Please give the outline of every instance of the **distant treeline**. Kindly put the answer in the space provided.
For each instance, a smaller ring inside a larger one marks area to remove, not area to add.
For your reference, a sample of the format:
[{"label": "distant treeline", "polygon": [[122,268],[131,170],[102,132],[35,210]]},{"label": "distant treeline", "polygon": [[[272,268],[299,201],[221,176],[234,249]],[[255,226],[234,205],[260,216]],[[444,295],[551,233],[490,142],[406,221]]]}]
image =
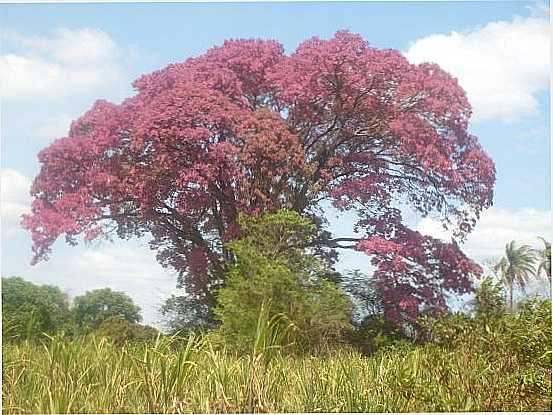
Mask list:
[{"label": "distant treeline", "polygon": [[147,339],[154,337],[158,334],[157,330],[151,327],[138,324],[141,319],[140,309],[129,296],[122,292],[113,291],[109,288],[91,290],[80,296],[75,297],[71,304],[67,295],[54,285],[37,285],[18,277],[2,278],[2,308],[3,338],[12,340],[31,339],[39,338],[44,334],[52,335],[61,333],[66,336],[73,336],[95,332],[108,335],[116,335],[122,340],[126,339],[130,340]]}]

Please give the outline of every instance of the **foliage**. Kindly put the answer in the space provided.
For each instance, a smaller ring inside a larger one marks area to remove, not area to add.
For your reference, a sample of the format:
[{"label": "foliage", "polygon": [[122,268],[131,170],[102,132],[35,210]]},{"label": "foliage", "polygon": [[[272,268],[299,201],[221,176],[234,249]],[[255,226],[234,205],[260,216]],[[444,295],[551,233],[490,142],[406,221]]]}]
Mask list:
[{"label": "foliage", "polygon": [[9,341],[15,340],[22,336],[21,335],[23,331],[20,324],[10,315],[6,313],[2,313],[2,343]]},{"label": "foliage", "polygon": [[551,300],[530,299],[521,304],[518,316],[511,325],[511,336],[517,346],[516,348],[519,355],[524,357],[528,363],[537,363],[542,367],[551,369],[551,322]]},{"label": "foliage", "polygon": [[346,272],[342,279],[341,284],[344,290],[352,299],[356,307],[354,316],[354,320],[359,321],[377,319],[381,317],[385,314],[384,310],[383,295],[382,290],[377,280],[357,269]]},{"label": "foliage", "polygon": [[109,288],[104,288],[87,291],[84,295],[78,296],[74,299],[72,310],[75,319],[79,326],[84,327],[96,328],[106,319],[117,316],[131,323],[136,323],[141,320],[140,312],[140,308],[136,306],[130,297],[123,292],[113,291]]},{"label": "foliage", "polygon": [[68,325],[70,319],[67,296],[58,287],[47,285],[36,285],[19,277],[2,278],[2,317],[3,327],[2,334],[9,337],[30,339],[36,337],[42,333],[53,333],[62,329]]},{"label": "foliage", "polygon": [[283,348],[292,345],[289,340],[295,336],[289,335],[298,329],[284,314],[278,314],[271,316],[271,300],[263,302],[260,307],[251,352],[255,359],[263,359],[267,362],[279,356]]},{"label": "foliage", "polygon": [[160,311],[164,318],[164,322],[170,332],[175,333],[194,332],[202,330],[214,328],[216,324],[215,318],[212,311],[205,303],[198,299],[185,295],[175,296],[177,295],[171,295],[162,306]]},{"label": "foliage", "polygon": [[422,332],[420,337],[422,341],[428,341],[435,344],[449,348],[454,348],[458,346],[468,339],[470,335],[474,332],[476,325],[475,320],[465,313],[457,312],[441,316],[438,318],[426,318],[419,322]]},{"label": "foliage", "polygon": [[[516,325],[520,335],[513,336],[514,330],[503,336],[499,331],[481,331],[451,348],[430,344],[388,347],[369,357],[343,347],[323,356],[289,356],[274,354],[271,359],[263,358],[268,349],[258,348],[259,354],[237,355],[232,348],[218,350],[204,337],[190,337],[182,344],[180,338],[158,337],[155,342],[123,346],[92,337],[71,340],[55,337],[42,346],[31,343],[7,344],[3,349],[2,399],[3,413],[227,413],[402,412],[486,412],[551,411],[550,344],[546,342],[551,330],[539,319],[547,319],[547,304],[535,303],[522,312]],[[487,348],[482,351],[470,346],[477,340]],[[530,353],[525,361],[518,359],[526,353]],[[513,352],[506,346],[517,345]],[[531,338],[529,343],[523,337],[529,334]]]},{"label": "foliage", "polygon": [[360,322],[354,324],[354,329],[349,332],[347,338],[349,343],[351,344],[364,355],[371,355],[380,350],[391,346],[395,346],[411,341],[401,328],[386,319],[382,316],[368,316]]},{"label": "foliage", "polygon": [[226,286],[219,291],[216,315],[222,324],[221,330],[232,341],[240,345],[250,344],[257,327],[260,304],[267,302],[270,316],[281,314],[294,323],[303,343],[314,345],[337,338],[348,325],[351,306],[345,295],[336,284],[323,278],[327,275],[324,265],[306,251],[316,233],[316,228],[312,223],[295,212],[287,210],[280,210],[276,213],[257,216],[241,216],[238,221],[243,233],[241,237],[228,243],[228,248],[236,258],[235,265],[229,269],[226,279]]},{"label": "foliage", "polygon": [[538,264],[536,272],[537,275],[545,274],[547,278],[551,281],[551,243],[544,239],[540,237],[539,239],[541,240],[544,246],[543,250],[539,250],[537,254],[538,258]]},{"label": "foliage", "polygon": [[475,319],[461,314],[452,315],[429,322],[427,328],[430,340],[450,350],[462,350],[466,355],[473,356],[479,355],[489,364],[489,368],[493,366],[501,368],[501,374],[488,377],[494,379],[494,389],[502,391],[504,400],[509,399],[524,400],[531,396],[551,394],[551,302],[547,300],[531,300],[523,303],[516,314],[511,313],[493,316],[488,314]]},{"label": "foliage", "polygon": [[514,286],[517,285],[524,290],[525,287],[531,277],[535,275],[534,264],[536,259],[535,252],[529,245],[523,245],[517,248],[515,240],[505,245],[505,256],[495,265],[494,269],[501,277],[509,291],[509,303],[510,311],[514,312],[513,292]]},{"label": "foliage", "polygon": [[[465,94],[455,79],[435,64],[412,65],[397,50],[373,48],[360,36],[342,30],[326,41],[315,37],[304,42],[289,56],[277,41],[253,40],[230,40],[202,55],[140,77],[133,85],[138,93],[118,105],[101,100],[71,125],[69,133],[40,152],[41,169],[32,186],[32,212],[22,221],[33,237],[34,262],[47,258],[54,242],[62,235],[73,245],[81,234],[87,240],[114,234],[122,238],[151,234],[151,245],[163,265],[172,267],[180,274],[179,282],[190,293],[211,307],[232,257],[224,245],[237,234],[237,216],[286,208],[315,217],[320,228],[313,246],[331,256],[337,248],[356,248],[368,254],[377,269],[375,275],[381,283],[388,319],[413,321],[421,310],[440,312],[445,307],[444,294],[462,294],[471,290],[470,276],[482,270],[461,252],[456,242],[444,243],[411,230],[404,223],[400,210],[405,207],[426,216],[432,214],[453,230],[458,241],[473,229],[481,211],[491,205],[495,178],[494,164],[468,130],[471,109]],[[355,227],[362,237],[334,236],[322,229],[325,222],[319,203],[325,200],[345,211],[357,212],[359,219]]]},{"label": "foliage", "polygon": [[473,302],[475,315],[477,319],[483,320],[497,318],[503,316],[506,310],[506,306],[504,298],[502,282],[495,282],[492,278],[488,276],[481,281],[479,286],[475,289],[475,298]]},{"label": "foliage", "polygon": [[156,338],[160,333],[158,330],[152,327],[134,323],[124,319],[120,316],[112,316],[105,319],[101,322],[96,330],[94,330],[94,334],[99,337],[105,337],[118,344],[123,344],[127,342],[141,342],[150,341]]},{"label": "foliage", "polygon": [[532,299],[522,303],[517,314],[499,314],[492,318],[488,315],[483,318],[471,318],[467,315],[459,314],[450,315],[433,321],[427,321],[427,328],[430,340],[435,343],[449,347],[478,351],[486,354],[490,360],[496,361],[509,360],[511,365],[518,365],[523,369],[534,366],[542,370],[551,370],[551,301]]}]

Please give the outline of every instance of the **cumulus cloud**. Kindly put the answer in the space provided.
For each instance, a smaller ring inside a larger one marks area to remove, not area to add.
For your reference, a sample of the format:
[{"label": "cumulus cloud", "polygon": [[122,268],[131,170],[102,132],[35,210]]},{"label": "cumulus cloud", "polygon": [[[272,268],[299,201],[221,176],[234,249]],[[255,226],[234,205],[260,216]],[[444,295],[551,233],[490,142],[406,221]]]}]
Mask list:
[{"label": "cumulus cloud", "polygon": [[40,139],[47,140],[51,140],[66,136],[68,134],[71,123],[76,117],[72,117],[66,114],[62,114],[52,118],[41,124],[40,124],[31,130],[32,136]]},{"label": "cumulus cloud", "polygon": [[536,114],[539,105],[535,94],[549,87],[550,71],[550,29],[548,17],[535,15],[528,17],[515,17],[510,21],[501,21],[491,22],[483,27],[460,33],[455,31],[448,34],[434,34],[417,40],[411,44],[405,55],[412,63],[435,62],[458,79],[460,84],[464,88],[473,107],[475,120],[497,119],[509,121]]},{"label": "cumulus cloud", "polygon": [[2,221],[3,234],[9,235],[18,230],[21,215],[30,211],[30,197],[29,192],[31,184],[31,180],[27,177],[14,169],[5,168],[0,170],[0,178],[1,182],[0,193],[0,213]]},{"label": "cumulus cloud", "polygon": [[[492,207],[484,212],[474,231],[469,235],[466,241],[461,247],[466,254],[478,261],[483,261],[503,256],[506,243],[515,240],[520,244],[527,244],[537,248],[541,247],[541,241],[536,237],[540,236],[552,240],[551,219],[551,210],[525,209],[504,209]],[[451,240],[451,234],[445,230],[437,220],[429,218],[424,218],[417,224],[417,231],[444,240]]]},{"label": "cumulus cloud", "polygon": [[[68,255],[58,259],[51,258],[53,266],[64,264],[65,271],[57,271],[65,274],[63,279],[67,290],[73,295],[79,295],[90,289],[101,288],[108,286],[115,290],[126,291],[142,309],[142,313],[145,321],[150,324],[156,324],[160,317],[158,313],[160,305],[175,291],[177,277],[174,271],[164,269],[155,259],[155,254],[147,247],[135,242],[119,242],[110,244],[104,244],[96,247],[84,246],[78,248],[78,252],[71,253],[67,250]],[[72,278],[75,274],[81,276],[76,281]]]},{"label": "cumulus cloud", "polygon": [[[172,294],[177,292],[176,285],[177,277],[174,271],[166,270],[156,261],[154,252],[147,247],[143,241],[119,241],[108,243],[71,247],[66,245],[62,241],[58,241],[49,260],[30,266],[30,246],[28,241],[21,245],[23,249],[13,253],[7,249],[3,252],[2,276],[17,275],[38,284],[52,284],[58,286],[72,298],[94,289],[109,287],[114,290],[126,292],[141,309],[144,324],[161,326],[161,317],[159,310],[164,301]],[[29,238],[20,234],[17,240]]]},{"label": "cumulus cloud", "polygon": [[9,32],[3,33],[6,53],[0,55],[1,93],[3,98],[22,100],[40,98],[60,98],[77,92],[90,91],[110,84],[120,78],[120,52],[116,44],[107,33],[97,29],[75,29],[59,28],[50,37],[27,37],[17,33]]}]

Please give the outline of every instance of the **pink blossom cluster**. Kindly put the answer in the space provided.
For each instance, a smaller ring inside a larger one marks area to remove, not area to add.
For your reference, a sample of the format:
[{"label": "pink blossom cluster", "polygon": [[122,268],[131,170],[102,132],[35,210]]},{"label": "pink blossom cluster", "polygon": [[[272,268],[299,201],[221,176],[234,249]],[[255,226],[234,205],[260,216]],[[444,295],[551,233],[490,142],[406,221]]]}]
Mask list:
[{"label": "pink blossom cluster", "polygon": [[117,105],[100,100],[71,126],[68,136],[59,139],[39,153],[41,169],[32,186],[32,213],[24,217],[23,225],[32,232],[34,261],[47,258],[53,243],[62,235],[72,244],[80,234],[87,240],[115,234],[122,239],[149,234],[160,263],[178,270],[187,288],[196,293],[206,292],[221,278],[231,257],[223,244],[237,234],[236,222],[239,212],[254,213],[285,208],[308,214],[325,198],[343,210],[355,210],[361,217],[356,227],[366,234],[359,248],[372,256],[390,299],[405,316],[416,316],[424,302],[442,306],[437,286],[460,293],[469,289],[469,275],[479,271],[456,247],[417,234],[403,227],[397,205],[405,206],[423,215],[438,214],[460,239],[472,229],[481,211],[491,205],[495,178],[494,164],[467,130],[471,111],[466,95],[455,79],[434,64],[411,65],[397,50],[373,48],[360,36],[343,30],[328,40],[313,38],[304,42],[289,56],[278,42],[261,40],[231,40],[198,56],[143,76],[134,82],[136,94]]},{"label": "pink blossom cluster", "polygon": [[466,257],[455,242],[447,243],[411,230],[396,222],[393,236],[377,235],[360,241],[357,245],[357,249],[371,256],[371,262],[376,268],[375,274],[384,298],[384,308],[387,318],[396,322],[415,322],[421,314],[438,314],[446,311],[446,299],[444,293],[461,295],[472,291],[471,277],[478,277],[482,272],[481,267]]}]

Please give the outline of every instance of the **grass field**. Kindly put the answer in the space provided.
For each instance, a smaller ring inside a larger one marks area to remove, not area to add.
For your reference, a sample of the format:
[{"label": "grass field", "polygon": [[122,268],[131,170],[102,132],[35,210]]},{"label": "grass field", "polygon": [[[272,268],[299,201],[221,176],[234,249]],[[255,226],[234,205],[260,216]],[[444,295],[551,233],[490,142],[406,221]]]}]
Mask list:
[{"label": "grass field", "polygon": [[431,344],[388,348],[368,357],[344,348],[314,356],[283,354],[279,348],[263,347],[246,356],[237,356],[227,350],[215,347],[208,338],[181,339],[162,337],[149,344],[117,346],[104,339],[89,337],[73,340],[54,338],[41,344],[25,342],[4,344],[2,397],[4,413],[162,413],[189,412],[379,412],[474,411],[551,411],[550,371],[523,370],[515,360],[509,358],[493,361],[476,351],[459,349],[447,350]]}]

